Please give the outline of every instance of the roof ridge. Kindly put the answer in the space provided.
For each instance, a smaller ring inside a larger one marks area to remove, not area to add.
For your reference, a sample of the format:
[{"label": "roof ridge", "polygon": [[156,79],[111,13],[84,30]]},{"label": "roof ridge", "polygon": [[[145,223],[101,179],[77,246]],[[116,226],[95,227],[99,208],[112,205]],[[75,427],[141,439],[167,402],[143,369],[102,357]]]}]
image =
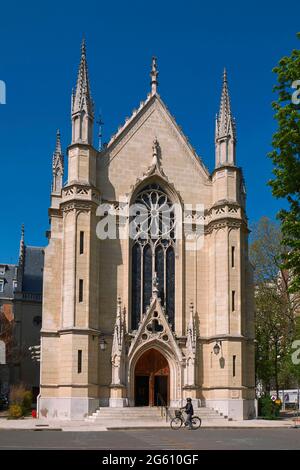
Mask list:
[{"label": "roof ridge", "polygon": [[45,246],[39,246],[25,245],[25,248],[41,249],[45,249]]},{"label": "roof ridge", "polygon": [[108,146],[110,146],[117,138],[130,123],[139,112],[148,104],[152,97],[159,95],[156,93],[155,95],[151,95],[149,92],[145,101],[140,101],[140,104],[138,108],[134,108],[131,113],[130,117],[126,117],[124,123],[118,127],[118,129],[116,133],[112,135],[109,142],[108,141]]}]

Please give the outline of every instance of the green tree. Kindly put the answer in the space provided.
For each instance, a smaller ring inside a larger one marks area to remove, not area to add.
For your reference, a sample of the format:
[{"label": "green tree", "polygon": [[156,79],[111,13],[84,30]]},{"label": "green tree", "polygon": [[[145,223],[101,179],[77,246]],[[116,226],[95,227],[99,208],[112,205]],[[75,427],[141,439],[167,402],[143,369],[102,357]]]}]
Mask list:
[{"label": "green tree", "polygon": [[256,336],[256,378],[266,392],[275,386],[278,395],[281,374],[287,357],[290,353],[291,343],[295,336],[295,315],[299,307],[299,297],[289,291],[291,279],[286,271],[282,266],[281,259],[282,247],[281,243],[282,237],[280,227],[264,216],[254,227],[252,237],[252,243],[250,247],[250,257],[254,268],[255,300],[256,320],[255,318]]},{"label": "green tree", "polygon": [[[286,248],[283,259],[285,268],[290,272],[292,279],[290,290],[297,293],[300,289],[300,198],[299,194],[300,188],[300,94],[300,50],[294,49],[289,56],[283,57],[272,71],[277,74],[277,85],[273,88],[277,95],[277,100],[272,105],[275,111],[275,118],[278,123],[278,128],[273,137],[273,150],[269,155],[273,161],[275,178],[270,183],[274,197],[285,198],[288,203],[288,209],[282,209],[278,215],[282,224],[283,244]],[[296,35],[300,40],[300,32]]]},{"label": "green tree", "polygon": [[278,394],[280,384],[279,380],[284,360],[289,353],[292,336],[290,328],[290,321],[287,312],[285,300],[277,290],[275,286],[266,284],[257,286],[255,295],[256,315],[256,367],[257,379],[263,386],[264,390],[269,391],[273,386]]}]

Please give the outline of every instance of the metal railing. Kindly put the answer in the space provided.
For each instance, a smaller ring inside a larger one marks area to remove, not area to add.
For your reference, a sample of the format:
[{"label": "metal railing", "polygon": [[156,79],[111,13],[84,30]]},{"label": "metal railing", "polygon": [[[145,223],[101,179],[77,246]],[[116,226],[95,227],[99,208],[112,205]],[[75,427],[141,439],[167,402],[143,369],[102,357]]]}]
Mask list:
[{"label": "metal railing", "polygon": [[167,423],[169,418],[170,421],[172,418],[172,417],[169,411],[169,407],[160,393],[157,393],[157,405],[160,409],[161,414],[162,418],[165,416],[166,420]]},{"label": "metal railing", "polygon": [[41,302],[42,300],[42,295],[41,293],[23,292],[15,292],[14,295],[15,300],[21,300],[30,301]]}]

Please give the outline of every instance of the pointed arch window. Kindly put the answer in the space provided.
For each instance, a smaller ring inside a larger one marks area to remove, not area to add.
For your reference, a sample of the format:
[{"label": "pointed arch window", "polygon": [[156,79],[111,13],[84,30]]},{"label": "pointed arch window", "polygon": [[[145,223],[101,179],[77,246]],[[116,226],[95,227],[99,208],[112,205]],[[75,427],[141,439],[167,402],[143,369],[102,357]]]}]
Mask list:
[{"label": "pointed arch window", "polygon": [[139,206],[138,216],[134,221],[136,232],[132,248],[132,305],[131,326],[133,330],[138,328],[142,315],[150,304],[152,292],[152,281],[154,272],[157,273],[159,288],[159,296],[168,316],[169,321],[174,329],[175,295],[175,218],[173,205],[164,190],[157,184],[151,184],[141,190],[138,194],[135,203]]}]

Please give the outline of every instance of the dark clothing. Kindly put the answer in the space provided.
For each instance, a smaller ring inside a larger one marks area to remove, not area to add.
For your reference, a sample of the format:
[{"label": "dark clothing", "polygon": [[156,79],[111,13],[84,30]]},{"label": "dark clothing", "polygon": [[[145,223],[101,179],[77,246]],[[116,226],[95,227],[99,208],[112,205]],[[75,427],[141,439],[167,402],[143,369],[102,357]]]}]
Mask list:
[{"label": "dark clothing", "polygon": [[185,425],[189,427],[188,428],[192,429],[192,414],[187,414],[187,416],[186,420]]},{"label": "dark clothing", "polygon": [[194,413],[193,406],[191,402],[187,402],[187,403],[184,408],[185,412],[187,415],[187,417],[185,425],[188,426],[189,429],[192,429],[192,417]]},{"label": "dark clothing", "polygon": [[194,413],[193,406],[191,402],[188,402],[185,406],[185,411],[187,415],[193,415]]}]

